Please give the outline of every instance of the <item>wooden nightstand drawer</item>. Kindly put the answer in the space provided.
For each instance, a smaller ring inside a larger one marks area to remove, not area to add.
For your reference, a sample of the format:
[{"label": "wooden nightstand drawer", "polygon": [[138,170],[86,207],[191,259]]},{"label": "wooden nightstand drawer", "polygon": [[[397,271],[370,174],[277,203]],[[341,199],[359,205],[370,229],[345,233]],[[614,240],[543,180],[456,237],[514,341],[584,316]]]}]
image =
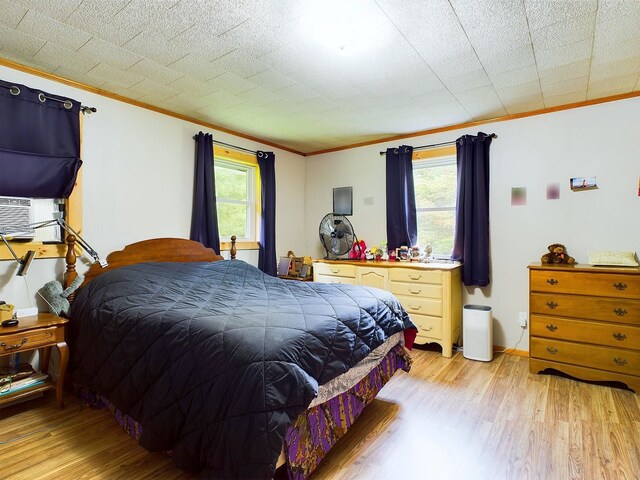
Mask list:
[{"label": "wooden nightstand drawer", "polygon": [[423,315],[436,316],[441,317],[443,308],[441,300],[433,299],[398,297],[402,305],[410,315],[416,314]]},{"label": "wooden nightstand drawer", "polygon": [[634,327],[626,325],[576,320],[549,316],[531,315],[531,336],[560,339],[629,349],[640,350],[640,327]]},{"label": "wooden nightstand drawer", "polygon": [[598,320],[620,323],[626,323],[640,325],[640,300],[580,296],[576,295],[550,294],[542,293],[531,293],[530,298],[530,307],[531,313],[545,314],[557,316]]},{"label": "wooden nightstand drawer", "polygon": [[632,375],[640,375],[640,352],[568,342],[543,338],[531,337],[531,356],[537,358],[568,364],[580,365],[597,369]]},{"label": "wooden nightstand drawer", "polygon": [[314,263],[314,270],[318,276],[323,275],[339,276],[344,277],[348,277],[355,278],[356,268],[354,265],[345,265],[322,263]]},{"label": "wooden nightstand drawer", "polygon": [[390,289],[393,294],[399,296],[414,297],[422,297],[438,299],[442,299],[442,286],[433,284],[415,284],[392,281],[390,284]]},{"label": "wooden nightstand drawer", "polygon": [[390,280],[393,281],[413,283],[422,283],[443,284],[443,272],[439,270],[427,270],[404,268],[392,268],[390,271]]},{"label": "wooden nightstand drawer", "polygon": [[3,336],[0,343],[0,353],[11,353],[18,352],[22,350],[28,350],[32,348],[55,343],[58,328],[54,327],[43,329],[39,329],[31,331],[25,331],[11,335]]},{"label": "wooden nightstand drawer", "polygon": [[549,271],[532,270],[530,278],[531,283],[530,287],[532,291],[550,292],[585,295],[605,296],[625,298],[640,298],[640,277],[636,275],[626,275],[622,273],[601,273],[574,271]]}]

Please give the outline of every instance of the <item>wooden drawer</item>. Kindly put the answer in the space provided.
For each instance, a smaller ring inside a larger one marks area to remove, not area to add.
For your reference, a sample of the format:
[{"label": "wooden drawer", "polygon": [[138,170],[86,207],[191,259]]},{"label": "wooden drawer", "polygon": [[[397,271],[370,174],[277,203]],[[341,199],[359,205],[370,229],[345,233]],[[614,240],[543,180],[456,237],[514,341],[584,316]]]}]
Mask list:
[{"label": "wooden drawer", "polygon": [[390,280],[393,281],[413,283],[421,283],[442,284],[443,280],[443,272],[439,270],[426,270],[403,268],[390,268]]},{"label": "wooden drawer", "polygon": [[321,275],[316,273],[316,277],[315,281],[319,283],[345,284],[355,285],[355,278],[343,277],[327,275]]},{"label": "wooden drawer", "polygon": [[640,350],[640,328],[626,325],[575,320],[550,316],[531,315],[531,336],[570,340],[581,342],[629,349]]},{"label": "wooden drawer", "polygon": [[417,314],[410,314],[411,320],[415,323],[418,328],[418,337],[427,337],[433,339],[441,339],[443,330],[442,323],[443,321],[441,317],[436,317]]},{"label": "wooden drawer", "polygon": [[530,270],[530,287],[532,291],[564,293],[571,294],[590,295],[610,297],[635,298],[640,298],[640,276],[636,275],[620,273],[600,273],[573,271],[552,271]]},{"label": "wooden drawer", "polygon": [[400,296],[398,298],[405,309],[412,317],[415,314],[442,317],[442,301],[437,299],[412,298]]},{"label": "wooden drawer", "polygon": [[433,284],[405,283],[392,281],[394,282],[390,282],[390,290],[394,295],[412,297],[425,297],[429,298],[442,299],[442,286]]},{"label": "wooden drawer", "polygon": [[35,348],[46,345],[50,345],[59,341],[56,338],[56,331],[59,330],[55,327],[40,329],[29,331],[23,331],[12,335],[2,336],[0,343],[0,354],[14,353]]},{"label": "wooden drawer", "polygon": [[622,299],[599,297],[589,297],[574,295],[531,293],[530,298],[530,308],[531,314],[545,314],[557,316],[588,319],[640,325],[640,300]]},{"label": "wooden drawer", "polygon": [[536,337],[531,337],[531,356],[552,361],[575,365],[579,365],[614,372],[635,375],[640,375],[640,352],[631,350],[625,350],[599,346],[589,345]]},{"label": "wooden drawer", "polygon": [[354,265],[343,265],[335,264],[319,263],[315,263],[314,266],[315,271],[318,275],[328,275],[344,277],[350,277],[355,278],[356,268]]}]

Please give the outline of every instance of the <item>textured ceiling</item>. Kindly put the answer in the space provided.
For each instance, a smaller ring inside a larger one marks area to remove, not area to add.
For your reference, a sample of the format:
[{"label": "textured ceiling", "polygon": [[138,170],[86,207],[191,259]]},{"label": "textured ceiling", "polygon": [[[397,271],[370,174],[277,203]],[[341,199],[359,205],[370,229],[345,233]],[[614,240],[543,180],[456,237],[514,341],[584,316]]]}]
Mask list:
[{"label": "textured ceiling", "polygon": [[0,0],[0,57],[50,73],[303,152],[309,152],[471,121],[487,119],[640,90],[640,0],[583,0],[565,1],[517,0],[324,0]]}]

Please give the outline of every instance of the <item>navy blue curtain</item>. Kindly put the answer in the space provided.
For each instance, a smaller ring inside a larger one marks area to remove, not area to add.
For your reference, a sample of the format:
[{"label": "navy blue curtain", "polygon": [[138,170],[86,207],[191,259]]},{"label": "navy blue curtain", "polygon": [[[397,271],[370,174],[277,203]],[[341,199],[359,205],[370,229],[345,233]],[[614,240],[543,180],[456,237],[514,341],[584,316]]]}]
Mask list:
[{"label": "navy blue curtain", "polygon": [[200,242],[207,247],[213,249],[216,253],[220,254],[220,244],[216,203],[215,178],[213,151],[213,135],[200,132],[195,136],[196,146],[196,154],[195,175],[194,196],[190,239]]},{"label": "navy blue curtain", "polygon": [[78,171],[82,163],[80,159],[80,102],[64,97],[33,89],[23,85],[0,80],[0,173],[0,195],[39,198],[67,198],[73,189]]},{"label": "navy blue curtain", "polygon": [[404,245],[410,247],[417,244],[417,222],[412,159],[413,147],[403,145],[398,148],[389,148],[386,152],[386,162],[387,244],[390,251]]},{"label": "navy blue curtain", "polygon": [[261,271],[272,276],[277,276],[276,241],[275,233],[276,225],[276,192],[275,169],[275,156],[273,152],[269,152],[257,151],[257,160],[259,168],[261,181],[261,235],[259,249],[259,259],[258,266]]},{"label": "navy blue curtain", "polygon": [[457,140],[457,175],[458,175],[455,236],[454,240],[453,259],[463,262],[462,280],[466,286],[487,286],[490,282],[489,231],[489,178],[490,170],[489,157],[490,145],[493,137],[479,131],[478,136],[464,135]]}]

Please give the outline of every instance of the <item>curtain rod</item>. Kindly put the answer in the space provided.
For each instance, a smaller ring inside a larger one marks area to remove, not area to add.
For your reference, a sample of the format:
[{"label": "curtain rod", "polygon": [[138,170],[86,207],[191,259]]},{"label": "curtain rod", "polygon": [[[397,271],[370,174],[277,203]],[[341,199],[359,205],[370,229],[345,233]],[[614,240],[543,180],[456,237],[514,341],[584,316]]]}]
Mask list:
[{"label": "curtain rod", "polygon": [[[62,100],[54,97],[48,96],[41,92],[38,94],[38,98],[42,104],[48,99],[54,101],[65,104],[63,105],[67,110],[71,109],[73,105],[72,101],[68,99]],[[0,86],[9,90],[11,94],[15,96],[19,95],[21,91],[19,87],[15,85],[11,86],[1,85]],[[89,114],[97,112],[97,109],[94,107],[90,107],[82,105],[81,104],[80,109],[83,114]]]},{"label": "curtain rod", "polygon": [[[455,141],[451,141],[434,144],[415,147],[413,148],[414,152],[416,150],[433,148],[443,146],[452,145],[456,144],[457,140],[453,140]],[[498,138],[497,134],[493,133],[487,136],[494,138]],[[385,150],[380,152],[379,152],[381,156],[386,154]]]},{"label": "curtain rod", "polygon": [[[237,150],[246,152],[254,154],[257,154],[257,152],[252,150],[241,147],[227,143],[221,141],[213,140],[213,144],[229,147]],[[197,135],[194,135],[193,137],[194,141],[197,137]]]}]

